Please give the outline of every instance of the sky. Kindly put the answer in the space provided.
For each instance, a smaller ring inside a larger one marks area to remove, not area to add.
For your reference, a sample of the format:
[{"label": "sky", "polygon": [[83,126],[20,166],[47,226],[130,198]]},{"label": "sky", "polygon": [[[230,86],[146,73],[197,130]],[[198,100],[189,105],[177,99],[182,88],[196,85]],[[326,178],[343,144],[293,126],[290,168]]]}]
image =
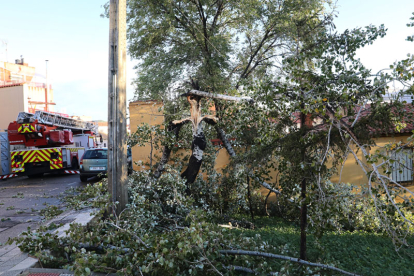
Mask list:
[{"label": "sky", "polygon": [[[107,0],[73,0],[69,1],[55,0],[22,0],[16,1],[0,0],[0,61],[7,61],[12,62],[22,56],[29,65],[36,67],[37,75],[45,75],[46,69],[46,60],[48,60],[48,78],[54,89],[54,100],[56,104],[56,111],[72,115],[80,115],[90,116],[95,120],[107,120],[108,47],[109,29],[109,19],[100,17],[104,10],[102,6]],[[337,17],[334,21],[337,27],[338,32],[358,27],[364,27],[371,24],[376,25],[384,24],[388,28],[387,37],[379,39],[372,45],[358,51],[357,55],[367,68],[372,68],[374,72],[386,68],[396,60],[404,59],[408,53],[414,53],[414,43],[405,41],[406,36],[414,34],[414,28],[405,27],[414,11],[414,0],[337,0]],[[134,93],[134,89],[131,83],[135,75],[133,67],[137,62],[127,56],[127,99],[132,100]]]}]

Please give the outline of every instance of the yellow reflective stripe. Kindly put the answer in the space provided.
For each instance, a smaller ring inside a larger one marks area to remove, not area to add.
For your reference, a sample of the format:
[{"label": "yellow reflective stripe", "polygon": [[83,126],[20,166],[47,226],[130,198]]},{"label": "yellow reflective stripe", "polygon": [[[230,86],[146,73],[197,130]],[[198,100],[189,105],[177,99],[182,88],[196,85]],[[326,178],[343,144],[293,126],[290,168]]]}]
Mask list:
[{"label": "yellow reflective stripe", "polygon": [[24,154],[23,158],[23,162],[25,163],[27,162],[31,162],[29,161],[35,153],[37,151],[32,150],[34,151],[29,151],[25,154]]},{"label": "yellow reflective stripe", "polygon": [[44,151],[38,151],[38,156],[41,161],[49,161],[50,159],[51,158],[46,155]]}]

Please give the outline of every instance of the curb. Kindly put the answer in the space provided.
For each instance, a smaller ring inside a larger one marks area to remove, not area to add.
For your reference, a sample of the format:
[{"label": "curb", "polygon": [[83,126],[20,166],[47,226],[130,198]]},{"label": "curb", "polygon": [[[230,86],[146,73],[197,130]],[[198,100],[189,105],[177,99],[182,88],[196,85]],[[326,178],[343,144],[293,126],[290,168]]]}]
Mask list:
[{"label": "curb", "polygon": [[34,268],[30,268],[20,274],[19,276],[59,276],[74,275],[73,273],[68,270],[62,269],[52,269]]},{"label": "curb", "polygon": [[[18,275],[21,276],[67,276],[74,275],[74,273],[68,270],[64,269],[52,269],[34,268],[30,268]],[[116,276],[116,274],[110,273],[111,274],[97,273],[93,272],[92,271],[91,276]]]}]

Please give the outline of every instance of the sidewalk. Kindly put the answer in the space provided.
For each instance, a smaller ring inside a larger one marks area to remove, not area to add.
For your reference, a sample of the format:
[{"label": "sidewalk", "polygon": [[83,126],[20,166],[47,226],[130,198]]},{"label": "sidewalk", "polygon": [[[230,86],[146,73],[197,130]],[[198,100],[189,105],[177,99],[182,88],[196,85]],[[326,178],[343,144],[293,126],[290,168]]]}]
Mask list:
[{"label": "sidewalk", "polygon": [[38,263],[37,259],[28,256],[28,254],[21,252],[19,248],[15,245],[8,246],[4,246],[0,248],[0,276],[13,276],[18,275],[24,270],[30,267],[35,267]]},{"label": "sidewalk", "polygon": [[[21,252],[19,248],[15,245],[9,245],[0,247],[0,276],[30,275],[25,273],[21,274],[22,272],[26,271],[30,268],[40,267],[40,266],[36,258],[29,257],[27,253]],[[90,208],[78,211],[71,210],[67,211],[60,215],[48,221],[47,224],[53,223],[58,224],[65,224],[53,232],[58,232],[58,236],[62,237],[66,235],[64,231],[69,229],[69,225],[72,223],[78,223],[84,226],[86,226],[94,217],[90,215],[94,210]],[[56,274],[56,272],[50,274],[45,271],[52,271],[44,268],[45,272],[39,272],[36,274],[47,275],[72,275],[70,274]],[[43,270],[41,269],[35,269],[38,270]]]}]

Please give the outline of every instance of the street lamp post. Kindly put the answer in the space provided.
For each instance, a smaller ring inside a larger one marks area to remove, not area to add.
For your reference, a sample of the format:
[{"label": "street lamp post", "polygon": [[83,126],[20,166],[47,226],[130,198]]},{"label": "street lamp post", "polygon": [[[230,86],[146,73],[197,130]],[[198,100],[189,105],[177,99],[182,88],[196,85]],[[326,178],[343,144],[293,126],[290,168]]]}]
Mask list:
[{"label": "street lamp post", "polygon": [[44,60],[46,61],[46,81],[45,98],[45,110],[46,112],[50,111],[48,109],[48,93],[49,89],[48,74],[48,60]]}]

